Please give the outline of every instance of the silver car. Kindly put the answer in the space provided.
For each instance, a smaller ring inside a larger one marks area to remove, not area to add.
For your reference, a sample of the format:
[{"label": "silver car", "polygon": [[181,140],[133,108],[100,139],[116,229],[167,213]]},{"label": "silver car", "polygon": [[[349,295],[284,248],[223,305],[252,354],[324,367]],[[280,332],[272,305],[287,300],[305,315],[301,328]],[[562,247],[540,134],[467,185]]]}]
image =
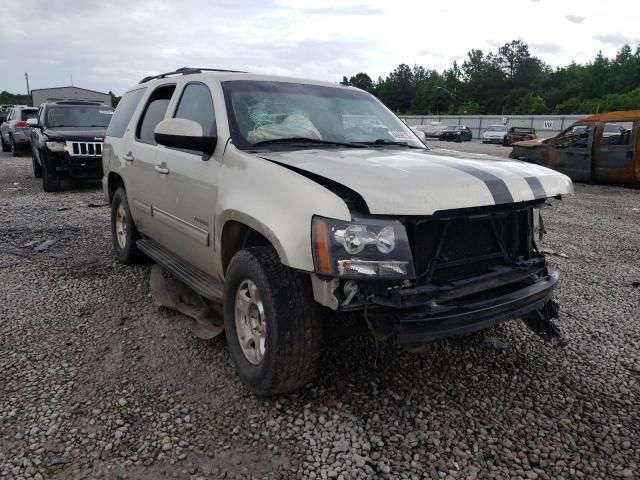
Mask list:
[{"label": "silver car", "polygon": [[259,396],[288,392],[310,381],[319,362],[324,333],[335,335],[330,319],[351,319],[377,339],[393,338],[399,345],[411,346],[478,330],[518,317],[546,341],[563,338],[553,321],[559,311],[551,296],[559,278],[535,244],[541,232],[540,211],[547,199],[572,193],[572,183],[565,175],[537,165],[426,147],[397,116],[366,91],[326,82],[205,69],[187,68],[146,78],[124,94],[107,128],[102,156],[104,194],[111,205],[113,249],[119,262],[130,265],[147,255],[212,304],[220,304],[230,354],[243,381]]},{"label": "silver car", "polygon": [[34,107],[20,106],[16,106],[11,109],[5,121],[0,126],[0,138],[3,152],[11,151],[14,156],[18,156],[21,150],[27,151],[30,144],[30,128],[26,120],[37,117],[38,109]]}]

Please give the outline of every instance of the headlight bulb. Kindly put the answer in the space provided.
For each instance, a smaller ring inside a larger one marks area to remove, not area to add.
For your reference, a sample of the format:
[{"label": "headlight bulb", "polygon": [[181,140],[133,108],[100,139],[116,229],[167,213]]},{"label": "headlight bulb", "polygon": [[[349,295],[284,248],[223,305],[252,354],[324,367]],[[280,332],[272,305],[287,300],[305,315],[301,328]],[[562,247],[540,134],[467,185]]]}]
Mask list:
[{"label": "headlight bulb", "polygon": [[381,229],[377,236],[376,243],[377,248],[382,254],[387,254],[393,251],[395,247],[395,231],[393,227],[388,226]]},{"label": "headlight bulb", "polygon": [[366,227],[362,225],[350,225],[344,230],[343,237],[343,244],[346,251],[351,254],[356,254],[361,252],[366,245],[365,236],[367,233]]}]

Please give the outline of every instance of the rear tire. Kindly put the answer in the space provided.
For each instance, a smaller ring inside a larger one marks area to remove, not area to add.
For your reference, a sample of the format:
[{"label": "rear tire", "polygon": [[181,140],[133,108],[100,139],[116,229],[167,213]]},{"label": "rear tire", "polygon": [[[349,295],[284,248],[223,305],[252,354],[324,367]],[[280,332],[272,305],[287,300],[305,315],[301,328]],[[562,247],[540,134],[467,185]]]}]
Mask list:
[{"label": "rear tire", "polygon": [[289,392],[303,386],[313,378],[320,357],[322,342],[322,331],[320,319],[320,307],[312,297],[310,277],[281,264],[276,252],[270,247],[252,247],[236,253],[229,264],[224,285],[224,314],[225,332],[231,357],[243,382],[257,395],[264,396]]},{"label": "rear tire", "polygon": [[137,240],[140,239],[140,235],[133,221],[129,207],[126,192],[123,187],[119,187],[114,194],[111,207],[111,226],[112,240],[115,254],[119,263],[129,265],[139,263],[144,260],[144,255],[137,247]]},{"label": "rear tire", "polygon": [[61,180],[60,176],[56,170],[55,171],[55,166],[50,164],[45,156],[41,152],[42,166],[42,172],[43,188],[45,192],[58,192],[61,188]]},{"label": "rear tire", "polygon": [[14,140],[13,137],[10,137],[10,149],[13,157],[19,157],[20,155],[20,153],[17,146],[16,145]]}]

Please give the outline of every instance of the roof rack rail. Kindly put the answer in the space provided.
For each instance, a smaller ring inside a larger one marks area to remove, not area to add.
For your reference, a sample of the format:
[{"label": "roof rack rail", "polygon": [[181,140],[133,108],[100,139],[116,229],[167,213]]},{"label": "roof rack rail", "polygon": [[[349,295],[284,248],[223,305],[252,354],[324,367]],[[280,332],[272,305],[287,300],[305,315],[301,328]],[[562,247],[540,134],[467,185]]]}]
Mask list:
[{"label": "roof rack rail", "polygon": [[168,72],[153,76],[148,76],[143,78],[139,83],[140,84],[145,83],[151,80],[165,78],[172,75],[185,75],[201,73],[206,71],[213,72],[243,73],[248,73],[243,71],[220,69],[205,68],[195,67],[183,67],[171,72]]}]

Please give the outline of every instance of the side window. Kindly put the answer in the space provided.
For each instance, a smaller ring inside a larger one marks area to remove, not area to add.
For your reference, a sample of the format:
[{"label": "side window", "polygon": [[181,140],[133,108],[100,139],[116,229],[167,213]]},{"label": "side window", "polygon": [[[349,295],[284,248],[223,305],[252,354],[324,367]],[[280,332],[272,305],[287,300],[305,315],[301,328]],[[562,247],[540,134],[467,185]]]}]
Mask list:
[{"label": "side window", "polygon": [[107,136],[116,137],[123,137],[130,120],[143,95],[147,88],[141,88],[136,90],[131,91],[124,94],[115,111],[112,118],[106,133]]},{"label": "side window", "polygon": [[631,142],[633,127],[633,122],[608,122],[604,124],[601,142],[599,143],[603,146],[629,146]]},{"label": "side window", "polygon": [[6,120],[8,122],[12,120],[14,111],[13,108],[9,113]]},{"label": "side window", "polygon": [[138,123],[136,131],[136,138],[139,142],[156,145],[154,134],[155,127],[163,120],[171,98],[175,89],[175,85],[159,86],[150,96],[141,118]]},{"label": "side window", "polygon": [[175,113],[174,117],[186,119],[199,123],[202,127],[203,135],[208,136],[216,133],[216,129],[215,116],[213,102],[209,89],[206,85],[198,83],[193,83],[187,85],[184,89]]},{"label": "side window", "polygon": [[570,127],[559,135],[551,142],[551,146],[558,149],[587,149],[589,145],[589,139],[592,134],[594,126],[593,124],[581,124]]}]

